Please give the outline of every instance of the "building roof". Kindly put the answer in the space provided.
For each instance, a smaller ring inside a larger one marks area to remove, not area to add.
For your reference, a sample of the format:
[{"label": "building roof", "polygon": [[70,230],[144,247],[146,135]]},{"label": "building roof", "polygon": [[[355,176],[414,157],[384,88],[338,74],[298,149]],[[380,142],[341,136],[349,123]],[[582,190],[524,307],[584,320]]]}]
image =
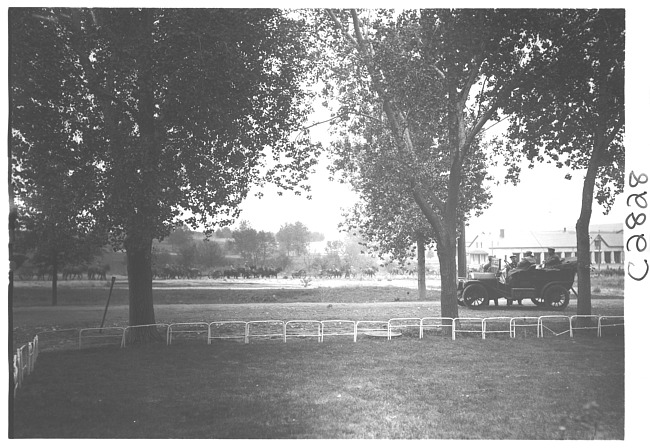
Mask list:
[{"label": "building roof", "polygon": [[602,232],[598,233],[603,241],[604,247],[613,248],[619,248],[623,247],[624,243],[624,237],[623,232],[610,232],[606,233]]},{"label": "building roof", "polygon": [[[510,230],[501,230],[498,234],[483,233],[472,239],[472,244],[478,241],[483,241],[483,248],[488,248],[492,250],[499,249],[509,251],[517,252],[521,250],[529,250],[545,252],[549,247],[561,251],[575,250],[577,246],[576,234],[575,230],[565,230],[554,231]],[[618,225],[618,229],[614,231],[610,230],[612,226],[606,227],[607,231],[603,230],[590,232],[591,246],[594,249],[594,240],[599,234],[603,242],[600,250],[622,250],[624,243],[624,238],[622,225]]]},{"label": "building roof", "polygon": [[590,234],[599,233],[619,233],[617,232],[623,233],[623,223],[611,223],[609,224],[592,224],[589,228]]},{"label": "building roof", "polygon": [[488,255],[489,253],[488,251],[481,249],[474,249],[466,251],[467,254],[482,255]]},{"label": "building roof", "polygon": [[576,246],[576,236],[575,232],[553,231],[512,231],[505,234],[503,238],[499,237],[492,240],[492,248],[510,249],[529,248],[531,249],[538,248],[545,252],[548,247],[559,248],[571,248]]}]

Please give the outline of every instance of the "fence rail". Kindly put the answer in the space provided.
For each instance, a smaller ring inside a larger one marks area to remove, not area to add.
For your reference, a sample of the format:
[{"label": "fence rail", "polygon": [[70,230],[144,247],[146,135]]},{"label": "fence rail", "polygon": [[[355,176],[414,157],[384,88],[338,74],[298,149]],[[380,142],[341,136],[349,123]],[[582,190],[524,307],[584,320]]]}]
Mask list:
[{"label": "fence rail", "polygon": [[212,321],[208,327],[208,344],[211,344],[212,339],[239,339],[246,340],[247,336],[247,322],[243,321]]},{"label": "fence rail", "polygon": [[[598,319],[598,323],[597,336],[602,338],[602,329],[605,327],[624,327],[624,316],[600,316]],[[616,320],[617,322],[610,323],[608,324],[604,324],[603,321],[608,321]]]},{"label": "fence rail", "polygon": [[322,329],[321,343],[323,341],[325,336],[351,336],[356,337],[356,322],[352,320],[325,320],[321,321]]},{"label": "fence rail", "polygon": [[18,348],[13,356],[13,394],[15,398],[17,390],[23,386],[26,377],[33,372],[39,353],[39,339],[38,335],[35,335],[32,341]]}]

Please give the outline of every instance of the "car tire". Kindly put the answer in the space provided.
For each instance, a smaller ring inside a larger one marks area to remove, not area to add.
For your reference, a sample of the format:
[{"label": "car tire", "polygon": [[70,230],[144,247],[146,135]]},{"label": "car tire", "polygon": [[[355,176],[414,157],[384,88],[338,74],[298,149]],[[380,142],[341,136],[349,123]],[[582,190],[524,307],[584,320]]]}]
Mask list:
[{"label": "car tire", "polygon": [[554,284],[546,287],[543,293],[544,304],[545,304],[547,308],[554,310],[564,310],[568,305],[570,297],[569,291],[563,286],[558,284]]},{"label": "car tire", "polygon": [[475,309],[486,308],[489,302],[488,292],[486,288],[480,284],[476,283],[468,286],[463,290],[463,300],[465,304],[468,308]]}]

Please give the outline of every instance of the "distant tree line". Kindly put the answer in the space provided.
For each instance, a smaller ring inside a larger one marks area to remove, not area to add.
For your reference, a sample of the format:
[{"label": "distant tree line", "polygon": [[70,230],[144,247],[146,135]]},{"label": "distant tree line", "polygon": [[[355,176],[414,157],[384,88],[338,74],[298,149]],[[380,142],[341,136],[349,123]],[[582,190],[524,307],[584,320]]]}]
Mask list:
[{"label": "distant tree line", "polygon": [[[216,277],[241,276],[253,275],[249,269],[259,269],[262,277],[270,275],[268,269],[283,270],[294,264],[293,258],[306,256],[309,251],[309,243],[326,239],[322,233],[310,231],[302,222],[286,223],[275,233],[253,228],[248,221],[242,221],[236,229],[226,227],[218,229],[213,233],[211,239],[206,239],[202,233],[193,231],[186,226],[180,226],[161,242],[154,244],[153,251],[153,276],[159,278],[191,278],[203,275]],[[240,267],[245,270],[239,272]]]}]

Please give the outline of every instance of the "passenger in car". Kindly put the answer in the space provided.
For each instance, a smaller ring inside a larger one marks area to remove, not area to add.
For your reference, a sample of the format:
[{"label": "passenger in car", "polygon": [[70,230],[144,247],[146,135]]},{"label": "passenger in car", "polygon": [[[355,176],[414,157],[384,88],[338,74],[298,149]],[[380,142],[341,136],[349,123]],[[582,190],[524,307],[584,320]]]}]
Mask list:
[{"label": "passenger in car", "polygon": [[533,256],[531,251],[528,251],[524,253],[524,258],[518,263],[517,268],[520,269],[524,269],[536,264],[536,260]]},{"label": "passenger in car", "polygon": [[561,260],[559,256],[555,253],[555,249],[553,248],[548,248],[547,256],[545,261],[544,263],[544,267],[552,267],[561,264]]}]

